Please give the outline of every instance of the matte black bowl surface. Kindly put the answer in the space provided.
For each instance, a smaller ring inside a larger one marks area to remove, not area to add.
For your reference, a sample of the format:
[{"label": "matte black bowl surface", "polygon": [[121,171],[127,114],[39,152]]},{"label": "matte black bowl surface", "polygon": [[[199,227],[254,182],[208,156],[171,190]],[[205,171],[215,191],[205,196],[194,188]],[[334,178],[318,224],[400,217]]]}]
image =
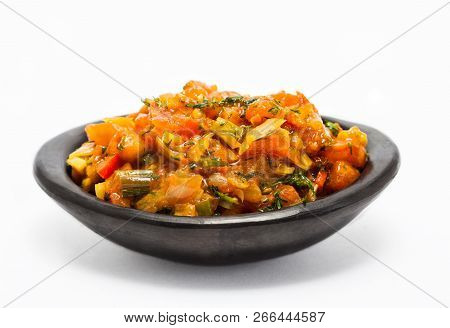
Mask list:
[{"label": "matte black bowl surface", "polygon": [[83,126],[75,128],[57,136],[43,145],[36,155],[34,166],[34,175],[40,187],[62,207],[90,229],[116,243],[128,248],[162,258],[185,262],[211,265],[228,264],[266,259],[291,253],[300,250],[327,238],[355,218],[389,183],[394,177],[399,169],[400,159],[397,147],[389,138],[374,128],[331,118],[325,118],[340,123],[343,127],[358,126],[368,135],[369,161],[358,180],[348,188],[306,205],[299,205],[272,212],[246,214],[218,217],[178,217],[161,214],[154,214],[132,209],[119,207],[99,200],[94,196],[85,192],[71,180],[67,172],[65,161],[70,153],[86,140]]}]

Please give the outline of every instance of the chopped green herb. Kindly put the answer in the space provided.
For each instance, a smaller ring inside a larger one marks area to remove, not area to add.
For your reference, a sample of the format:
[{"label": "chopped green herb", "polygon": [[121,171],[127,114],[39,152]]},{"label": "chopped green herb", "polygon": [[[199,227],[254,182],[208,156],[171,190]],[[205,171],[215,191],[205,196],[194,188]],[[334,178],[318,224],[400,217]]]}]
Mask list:
[{"label": "chopped green herb", "polygon": [[233,105],[238,103],[242,103],[243,101],[243,97],[241,96],[230,96],[232,97],[227,97],[220,101],[219,102],[218,104],[222,106],[229,105]]},{"label": "chopped green herb", "polygon": [[120,152],[121,151],[125,148],[126,138],[128,137],[124,136],[120,139],[120,140],[117,146],[117,148]]},{"label": "chopped green herb", "polygon": [[329,121],[325,121],[325,126],[330,129],[331,133],[336,137],[338,134],[340,130],[340,127],[338,123],[334,123]]},{"label": "chopped green herb", "polygon": [[158,107],[166,107],[166,103],[165,105],[160,98],[154,98],[154,100]]},{"label": "chopped green herb", "polygon": [[227,166],[228,164],[228,163],[223,161],[219,158],[213,157],[203,158],[199,163],[200,165],[206,168],[216,167],[220,167]]},{"label": "chopped green herb", "polygon": [[209,188],[215,197],[219,198],[222,201],[229,204],[237,204],[239,203],[237,198],[229,196],[227,194],[220,192],[216,186],[210,186]]},{"label": "chopped green herb", "polygon": [[260,184],[260,188],[263,195],[266,195],[271,193],[272,191],[272,185],[266,181],[261,181]]},{"label": "chopped green herb", "polygon": [[350,142],[348,142],[347,145],[349,148],[351,156],[353,154],[352,143]]},{"label": "chopped green herb", "polygon": [[314,187],[312,182],[306,177],[302,171],[297,169],[296,171],[279,179],[275,184],[284,184],[291,185],[299,189],[303,188],[305,187],[314,192]]},{"label": "chopped green herb", "polygon": [[240,105],[246,107],[257,100],[259,98],[244,99],[244,97],[242,96],[231,96],[223,99],[219,101],[212,99],[214,100],[210,100],[204,99],[203,101],[199,103],[187,103],[186,106],[190,108],[194,108],[201,109],[208,107],[222,107],[227,106]]},{"label": "chopped green herb", "polygon": [[220,117],[218,117],[211,127],[211,131],[213,132],[229,146],[234,149],[240,146],[239,140],[243,137],[244,133],[244,129],[241,127],[235,124]]},{"label": "chopped green herb", "polygon": [[153,164],[156,162],[156,157],[152,154],[148,153],[142,157],[142,163],[146,166]]},{"label": "chopped green herb", "polygon": [[186,104],[186,106],[191,108],[198,109],[202,109],[211,106],[211,102],[210,102],[206,99],[202,101],[202,102],[194,104],[190,103]]},{"label": "chopped green herb", "polygon": [[273,200],[272,204],[266,207],[261,209],[260,211],[265,212],[282,209],[281,208],[283,207],[283,201],[284,201],[281,197],[279,193],[279,191],[276,191],[273,196],[274,196],[274,200]]},{"label": "chopped green herb", "polygon": [[278,112],[282,109],[278,106],[273,106],[275,107],[270,108],[268,111],[273,114],[275,115],[279,113]]},{"label": "chopped green herb", "polygon": [[254,97],[256,98],[252,98],[246,101],[245,103],[247,106],[258,100],[258,98]]},{"label": "chopped green herb", "polygon": [[235,173],[235,174],[247,180],[252,178],[260,174],[256,171],[248,172],[249,173],[238,172],[240,171],[236,172]]},{"label": "chopped green herb", "polygon": [[143,98],[145,99],[141,99],[141,103],[142,101],[146,106],[150,107],[152,105],[152,101],[155,102],[158,107],[165,107],[160,99],[161,98],[153,98],[153,100],[147,99],[149,98]]},{"label": "chopped green herb", "polygon": [[147,98],[143,98],[142,100],[141,98],[141,102],[145,104],[146,106],[150,106],[151,105],[150,101],[151,100]]}]

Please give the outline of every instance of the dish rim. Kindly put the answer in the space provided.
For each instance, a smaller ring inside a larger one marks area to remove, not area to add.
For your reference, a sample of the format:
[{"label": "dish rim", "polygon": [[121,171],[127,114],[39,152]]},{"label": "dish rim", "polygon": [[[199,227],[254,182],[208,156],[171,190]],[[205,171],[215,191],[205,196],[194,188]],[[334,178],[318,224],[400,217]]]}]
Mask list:
[{"label": "dish rim", "polygon": [[179,226],[212,227],[219,227],[243,225],[266,224],[319,216],[318,212],[323,214],[338,210],[376,195],[384,189],[395,176],[399,169],[400,163],[400,156],[398,148],[390,138],[378,130],[366,125],[347,121],[322,115],[322,119],[337,122],[345,128],[355,125],[368,135],[368,146],[369,160],[360,177],[354,184],[342,190],[310,203],[297,205],[270,212],[256,212],[224,216],[202,216],[190,217],[146,212],[132,208],[125,208],[100,200],[96,196],[86,192],[72,180],[68,174],[65,161],[70,152],[75,149],[67,144],[76,145],[75,141],[82,142],[82,138],[86,124],[64,132],[47,141],[38,151],[34,160],[33,171],[35,179],[40,187],[52,198],[59,202],[66,202],[73,203],[90,210],[127,221],[137,221],[152,224]]}]

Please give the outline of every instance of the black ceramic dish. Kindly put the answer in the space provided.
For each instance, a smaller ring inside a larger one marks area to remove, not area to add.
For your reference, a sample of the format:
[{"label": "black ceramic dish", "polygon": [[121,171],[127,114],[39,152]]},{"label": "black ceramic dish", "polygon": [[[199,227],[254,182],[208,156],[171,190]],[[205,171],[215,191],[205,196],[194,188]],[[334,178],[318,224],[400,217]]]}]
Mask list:
[{"label": "black ceramic dish", "polygon": [[52,139],[42,146],[36,156],[34,164],[34,175],[41,188],[61,206],[90,229],[116,243],[128,248],[155,256],[178,261],[211,265],[228,264],[266,259],[291,253],[300,250],[327,238],[355,218],[389,184],[399,169],[400,159],[397,147],[389,138],[377,130],[367,126],[327,117],[331,121],[337,121],[344,127],[356,125],[368,134],[370,160],[357,181],[348,188],[306,205],[299,205],[272,212],[247,214],[219,217],[178,217],[161,214],[154,214],[132,209],[119,207],[99,200],[94,196],[85,192],[69,178],[65,162],[67,156],[85,140],[84,126],[72,129]]}]

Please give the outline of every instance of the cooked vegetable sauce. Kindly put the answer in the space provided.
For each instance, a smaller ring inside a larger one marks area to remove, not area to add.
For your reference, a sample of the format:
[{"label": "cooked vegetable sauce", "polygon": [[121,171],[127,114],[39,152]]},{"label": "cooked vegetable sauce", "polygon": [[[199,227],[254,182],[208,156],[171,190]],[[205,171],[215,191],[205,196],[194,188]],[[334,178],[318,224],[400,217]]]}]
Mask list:
[{"label": "cooked vegetable sauce", "polygon": [[336,122],[324,122],[313,104],[301,93],[291,94],[284,92],[266,96],[249,97],[233,92],[218,91],[217,87],[190,80],[178,94],[164,94],[156,98],[143,100],[144,105],[139,111],[124,117],[106,118],[103,123],[87,125],[85,129],[89,141],[69,155],[67,163],[71,168],[72,179],[86,191],[94,193],[98,198],[120,206],[136,208],[143,211],[165,213],[180,216],[200,216],[223,215],[276,210],[292,205],[314,201],[318,198],[347,187],[357,180],[367,161],[367,136],[356,127],[345,130]]}]

